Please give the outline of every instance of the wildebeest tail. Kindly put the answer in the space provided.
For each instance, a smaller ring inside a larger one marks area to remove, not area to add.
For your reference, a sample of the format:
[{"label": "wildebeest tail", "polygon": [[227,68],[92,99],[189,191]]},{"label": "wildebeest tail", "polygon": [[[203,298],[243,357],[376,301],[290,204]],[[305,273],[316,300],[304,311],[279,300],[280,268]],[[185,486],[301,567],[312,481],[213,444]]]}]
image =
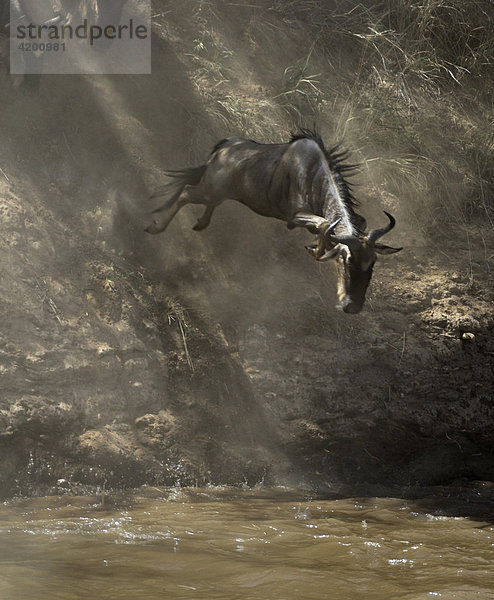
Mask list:
[{"label": "wildebeest tail", "polygon": [[152,199],[157,197],[168,196],[168,198],[163,206],[153,211],[154,213],[162,211],[172,206],[178,198],[186,185],[197,185],[201,180],[206,169],[206,165],[200,165],[202,166],[173,171],[165,171],[164,173],[170,180],[169,182],[155,189],[150,197]]}]

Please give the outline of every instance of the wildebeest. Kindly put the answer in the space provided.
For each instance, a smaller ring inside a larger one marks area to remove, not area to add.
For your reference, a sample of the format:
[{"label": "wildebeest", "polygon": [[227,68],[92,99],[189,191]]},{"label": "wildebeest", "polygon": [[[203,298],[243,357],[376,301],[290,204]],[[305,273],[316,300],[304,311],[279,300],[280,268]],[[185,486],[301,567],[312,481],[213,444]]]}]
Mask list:
[{"label": "wildebeest", "polygon": [[178,211],[187,204],[203,204],[207,207],[193,229],[197,231],[207,228],[216,207],[227,199],[236,200],[261,215],[286,221],[288,228],[305,227],[319,236],[317,244],[306,247],[317,260],[324,261],[332,258],[336,260],[338,279],[338,307],[348,313],[358,313],[362,308],[377,254],[391,254],[401,250],[377,242],[395,226],[395,219],[386,212],[389,222],[386,226],[365,233],[366,220],[355,211],[356,202],[347,179],[349,172],[356,167],[345,163],[347,153],[335,148],[327,151],[320,136],[313,131],[303,130],[292,136],[288,143],[268,144],[240,138],[223,139],[214,148],[206,165],[179,171],[164,171],[172,181],[156,190],[151,197],[169,196],[164,205],[155,211],[156,217],[146,231],[154,234],[164,231]]}]

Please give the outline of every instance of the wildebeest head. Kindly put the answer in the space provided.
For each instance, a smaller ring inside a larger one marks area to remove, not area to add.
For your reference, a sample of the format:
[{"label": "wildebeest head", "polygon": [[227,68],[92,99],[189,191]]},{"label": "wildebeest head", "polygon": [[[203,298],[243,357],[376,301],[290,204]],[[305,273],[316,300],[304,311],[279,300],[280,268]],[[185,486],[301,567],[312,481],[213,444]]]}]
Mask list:
[{"label": "wildebeest head", "polygon": [[318,260],[323,261],[331,259],[336,259],[338,282],[337,290],[338,305],[344,312],[354,314],[359,313],[364,304],[366,291],[371,279],[374,265],[378,254],[391,254],[399,251],[403,248],[395,248],[378,243],[379,239],[391,230],[395,224],[395,219],[389,213],[384,212],[390,221],[386,226],[373,230],[362,236],[338,236],[334,234],[334,230],[339,220],[333,223],[318,224],[318,229],[320,236],[319,245],[306,247]]}]

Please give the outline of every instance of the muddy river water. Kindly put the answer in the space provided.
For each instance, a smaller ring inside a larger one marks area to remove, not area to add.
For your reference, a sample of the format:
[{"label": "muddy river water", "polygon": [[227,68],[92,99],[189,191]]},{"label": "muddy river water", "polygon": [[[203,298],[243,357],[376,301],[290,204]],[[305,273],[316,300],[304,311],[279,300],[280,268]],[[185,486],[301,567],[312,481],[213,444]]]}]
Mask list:
[{"label": "muddy river water", "polygon": [[0,599],[5,600],[76,600],[145,599],[269,600],[444,599],[494,599],[494,530],[485,505],[481,517],[468,515],[468,503],[456,506],[453,500],[446,509],[441,503],[387,498],[311,499],[299,493],[282,490],[265,492],[239,491],[218,488],[188,490],[148,488],[116,496],[67,497],[50,497],[10,501],[0,506]]}]

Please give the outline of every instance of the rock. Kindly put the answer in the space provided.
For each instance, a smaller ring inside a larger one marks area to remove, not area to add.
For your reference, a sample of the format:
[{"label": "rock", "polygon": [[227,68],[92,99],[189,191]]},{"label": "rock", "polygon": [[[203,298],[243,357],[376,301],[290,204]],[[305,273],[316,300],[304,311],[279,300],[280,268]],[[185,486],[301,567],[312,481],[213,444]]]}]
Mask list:
[{"label": "rock", "polygon": [[140,417],[135,420],[135,426],[137,433],[137,439],[144,445],[149,447],[162,448],[166,447],[166,438],[175,426],[175,418],[167,411],[161,411],[156,414],[146,414]]}]

